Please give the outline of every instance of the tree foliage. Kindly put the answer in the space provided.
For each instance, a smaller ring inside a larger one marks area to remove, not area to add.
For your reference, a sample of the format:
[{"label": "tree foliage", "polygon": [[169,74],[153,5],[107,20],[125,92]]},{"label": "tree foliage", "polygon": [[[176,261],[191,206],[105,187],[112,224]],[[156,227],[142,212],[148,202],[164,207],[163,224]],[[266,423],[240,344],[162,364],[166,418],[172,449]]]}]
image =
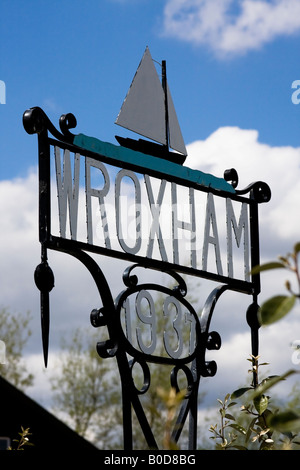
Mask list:
[{"label": "tree foliage", "polygon": [[[228,450],[232,449],[241,450],[298,450],[300,442],[299,431],[300,433],[300,406],[291,408],[292,402],[295,398],[289,404],[285,404],[285,409],[278,405],[276,399],[269,397],[268,391],[281,381],[286,379],[296,371],[291,370],[280,376],[265,377],[256,388],[252,385],[238,389],[232,393],[227,394],[224,400],[218,400],[220,406],[219,411],[220,423],[211,426],[209,430],[212,434],[212,438],[215,442],[215,446],[216,450]],[[258,356],[254,360],[254,367],[257,368],[267,363],[258,364]],[[252,357],[249,361],[253,362]]]},{"label": "tree foliage", "polygon": [[[249,387],[244,387],[235,391],[231,394],[227,394],[224,400],[218,400],[221,406],[219,410],[220,416],[220,424],[212,425],[210,431],[216,443],[216,448],[221,450],[232,449],[245,450],[249,449],[270,450],[298,450],[300,445],[300,415],[299,396],[294,390],[293,400],[283,408],[276,406],[269,395],[269,390],[282,380],[286,380],[291,375],[298,372],[292,369],[281,376],[266,377],[259,383],[258,378],[258,369],[262,365],[258,363],[259,356],[250,358],[252,365],[252,372],[256,376],[255,387],[252,383]],[[295,278],[296,290],[292,286],[290,281],[284,282],[288,293],[284,295],[277,295],[264,302],[259,311],[259,321],[261,325],[268,325],[280,320],[290,312],[300,298],[300,271],[299,264],[300,242],[294,245],[292,252],[278,258],[278,261],[273,261],[256,267],[252,270],[253,274],[274,269],[284,269],[294,274]],[[236,398],[245,400],[238,411],[238,417],[233,415],[232,409],[238,405]],[[246,415],[248,419],[244,420]]]},{"label": "tree foliage", "polygon": [[[64,414],[60,413],[62,419],[70,418],[69,423],[80,434],[91,439],[100,449],[123,449],[123,444],[121,387],[118,369],[114,358],[100,358],[96,352],[96,344],[101,333],[98,329],[94,335],[90,330],[76,330],[68,341],[63,340],[62,349],[52,382],[54,393],[54,402],[56,410],[64,411]],[[159,446],[164,446],[166,442],[166,421],[171,427],[176,416],[173,405],[171,414],[164,395],[172,394],[170,375],[172,367],[160,364],[149,364],[151,375],[151,384],[146,394],[140,395],[140,399],[148,421]],[[158,314],[156,327],[158,354],[164,355],[163,331],[166,326],[166,321],[162,314],[164,298],[159,294],[155,300],[155,310]],[[133,440],[135,449],[141,449],[148,448],[139,424],[133,410]],[[135,386],[140,389],[143,385],[143,372],[137,363],[132,369]],[[179,377],[179,386],[183,391],[186,386],[185,377]],[[170,417],[174,411],[173,421]],[[166,391],[163,395],[160,390]]]},{"label": "tree foliage", "polygon": [[[92,335],[89,329],[75,329],[69,338],[63,337],[61,346],[62,350],[59,356],[51,382],[53,393],[54,412],[70,425],[76,432],[98,444],[102,448],[110,448],[110,444],[114,441],[113,436],[116,414],[115,409],[120,393],[115,372],[115,361],[106,361],[98,356],[95,347],[97,341],[96,334]],[[116,441],[113,445],[119,445]]]},{"label": "tree foliage", "polygon": [[279,256],[277,261],[272,261],[255,267],[252,271],[253,274],[275,269],[283,269],[294,275],[295,279],[296,289],[292,287],[290,280],[285,281],[285,287],[288,292],[284,295],[277,295],[264,302],[260,309],[259,318],[261,325],[268,325],[279,320],[288,314],[294,307],[297,299],[300,299],[300,268],[299,264],[300,242],[297,242],[294,246],[292,251],[285,256]]},{"label": "tree foliage", "polygon": [[31,335],[30,323],[31,319],[31,315],[28,311],[26,314],[21,313],[15,314],[11,313],[7,308],[2,308],[0,311],[0,339],[5,343],[5,360],[3,364],[0,363],[0,375],[10,382],[16,387],[24,391],[25,389],[33,384],[33,375],[27,371],[26,365],[23,356],[23,351],[26,344]]}]

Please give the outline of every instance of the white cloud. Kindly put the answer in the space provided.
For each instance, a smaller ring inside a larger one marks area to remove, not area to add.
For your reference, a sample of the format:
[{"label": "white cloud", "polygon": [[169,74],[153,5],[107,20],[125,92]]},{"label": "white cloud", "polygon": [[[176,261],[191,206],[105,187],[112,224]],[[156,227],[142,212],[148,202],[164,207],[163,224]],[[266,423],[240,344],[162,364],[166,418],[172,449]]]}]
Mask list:
[{"label": "white cloud", "polygon": [[[242,189],[254,181],[264,181],[270,186],[272,193],[271,202],[259,205],[261,260],[264,262],[277,259],[277,255],[284,255],[292,249],[294,243],[300,240],[299,225],[300,191],[300,148],[286,147],[272,147],[259,141],[259,133],[255,130],[246,130],[235,127],[224,127],[218,129],[205,140],[194,142],[187,147],[188,151],[187,166],[221,177],[227,168],[235,168],[239,176],[239,184],[237,189]],[[246,322],[245,313],[251,299],[244,295],[236,293],[226,294],[220,299],[214,315],[212,327],[221,334],[223,345],[220,351],[211,351],[210,360],[216,360],[218,367],[217,376],[204,380],[208,396],[205,402],[211,404],[218,398],[224,399],[224,395],[245,384],[247,380],[247,370],[249,363],[245,362],[251,352],[250,331]],[[296,325],[299,320],[299,307],[294,312],[276,324],[260,330],[260,352],[263,362],[270,362],[270,367],[264,369],[262,373],[270,371],[270,374],[281,374],[292,368],[299,369],[299,365],[292,364],[291,342],[298,340],[295,336],[297,329]],[[259,303],[274,295],[285,292],[284,281],[289,278],[288,273],[279,270],[261,274],[262,291],[259,297]],[[293,381],[289,379],[280,386],[276,387],[275,392],[286,397]],[[289,279],[294,283],[294,276]]]},{"label": "white cloud", "polygon": [[288,35],[300,32],[300,4],[298,0],[215,0],[167,0],[164,12],[164,34],[198,45],[208,46],[219,56],[236,55],[243,54],[251,50],[258,49],[279,36]]},{"label": "white cloud", "polygon": [[[238,388],[246,386],[250,386],[252,379],[252,374],[248,372],[251,368],[251,364],[249,361],[251,352],[250,331],[245,327],[244,332],[235,333],[232,326],[232,336],[222,343],[222,348],[218,351],[213,351],[207,354],[208,360],[215,360],[218,367],[217,373],[215,377],[209,378],[203,380],[203,388],[207,394],[204,400],[202,407],[213,406],[217,404],[215,400],[224,398],[227,393],[231,393]],[[299,371],[299,353],[294,361],[292,345],[294,341],[300,342],[300,336],[296,334],[298,328],[300,309],[298,308],[291,312],[288,320],[283,320],[271,326],[265,327],[260,329],[260,358],[259,363],[267,363],[267,365],[261,366],[259,370],[259,380],[272,375],[282,375],[291,369]],[[299,377],[296,373],[284,381],[275,386],[270,395],[273,397],[282,397],[287,398],[295,381],[299,381]]]},{"label": "white cloud", "polygon": [[[276,256],[290,250],[295,242],[299,240],[299,223],[298,216],[300,204],[300,148],[287,147],[273,147],[259,142],[259,136],[257,130],[243,130],[236,127],[223,127],[214,132],[204,141],[197,141],[188,146],[188,157],[185,163],[189,166],[217,176],[222,177],[225,169],[230,168],[235,168],[239,176],[239,184],[237,189],[242,189],[254,181],[264,181],[270,186],[272,197],[269,203],[260,205],[260,215],[261,237],[267,251],[266,256],[270,256],[270,250],[278,250]],[[286,251],[280,253],[282,249]]]},{"label": "white cloud", "polygon": [[30,295],[33,276],[34,263],[39,259],[39,246],[37,236],[37,174],[32,170],[25,179],[18,179],[10,181],[2,181],[0,184],[0,217],[1,223],[0,246],[1,272],[1,292],[0,301],[1,305],[12,306],[14,311],[20,309],[24,306],[23,310],[32,310],[31,295]]},{"label": "white cloud", "polygon": [[[38,176],[36,170],[31,170],[26,177],[0,182],[0,218],[1,222],[0,241],[1,278],[0,293],[0,307],[4,306],[13,312],[23,312],[30,311],[34,318],[33,351],[41,348],[39,313],[39,292],[34,282],[34,272],[36,267],[40,262],[40,247],[38,231]],[[90,325],[89,316],[91,309],[99,307],[100,299],[90,275],[80,262],[69,255],[48,250],[49,263],[53,271],[55,279],[55,286],[50,294],[51,310],[51,331],[56,332],[50,335],[50,342],[52,347],[56,347],[62,333],[69,330],[71,321],[72,328],[81,325]],[[108,258],[104,257],[100,261],[101,266],[112,283],[112,289],[117,290],[118,279],[113,270],[112,263],[108,263]],[[122,270],[119,276],[121,281]]]},{"label": "white cloud", "polygon": [[62,114],[63,112],[61,105],[58,104],[52,97],[48,97],[43,100],[43,106],[42,106],[45,111],[46,112],[51,113]]}]

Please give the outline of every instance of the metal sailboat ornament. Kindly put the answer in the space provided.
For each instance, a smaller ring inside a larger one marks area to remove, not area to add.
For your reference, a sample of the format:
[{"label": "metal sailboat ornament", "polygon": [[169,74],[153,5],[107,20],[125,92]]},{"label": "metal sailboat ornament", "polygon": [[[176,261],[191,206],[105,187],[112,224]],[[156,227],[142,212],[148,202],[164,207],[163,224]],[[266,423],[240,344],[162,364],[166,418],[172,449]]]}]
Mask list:
[{"label": "metal sailboat ornament", "polygon": [[[160,144],[140,139],[137,141],[132,139],[116,136],[117,141],[123,146],[175,162],[182,164],[187,156],[187,152],[178,121],[175,109],[169,88],[167,83],[166,70],[166,62],[162,60],[162,82],[160,80],[148,47],[147,46],[115,123],[127,129],[135,132]],[[171,152],[168,148],[171,148],[177,152]]]}]

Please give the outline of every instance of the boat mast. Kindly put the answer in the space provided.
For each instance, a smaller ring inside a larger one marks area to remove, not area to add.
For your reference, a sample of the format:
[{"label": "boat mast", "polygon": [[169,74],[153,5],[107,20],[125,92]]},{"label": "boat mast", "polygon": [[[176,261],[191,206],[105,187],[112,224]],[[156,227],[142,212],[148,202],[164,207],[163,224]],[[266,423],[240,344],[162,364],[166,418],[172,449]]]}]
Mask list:
[{"label": "boat mast", "polygon": [[164,93],[165,111],[165,138],[166,142],[165,146],[169,149],[169,124],[168,105],[168,100],[167,85],[166,66],[166,62],[164,59],[162,62],[162,85]]},{"label": "boat mast", "polygon": [[[124,138],[116,136],[117,141],[123,146],[148,154],[173,161],[182,164],[187,156],[187,152],[185,146],[167,81],[166,66],[166,60],[160,62],[161,73],[159,75],[147,46],[117,118],[116,123],[121,126],[134,132],[150,139],[155,142],[141,139],[137,141],[128,138]],[[172,147],[176,152],[169,152]]]}]

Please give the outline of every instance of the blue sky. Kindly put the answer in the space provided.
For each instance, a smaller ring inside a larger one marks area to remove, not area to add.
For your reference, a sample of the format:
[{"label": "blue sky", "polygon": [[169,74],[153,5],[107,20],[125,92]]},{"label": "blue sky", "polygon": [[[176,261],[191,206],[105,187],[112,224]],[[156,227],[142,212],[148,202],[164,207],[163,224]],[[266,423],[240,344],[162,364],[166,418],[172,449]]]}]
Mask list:
[{"label": "blue sky", "polygon": [[[14,311],[30,311],[34,314],[33,335],[26,361],[38,376],[38,384],[30,393],[44,403],[49,389],[45,374],[39,375],[42,368],[38,292],[33,281],[33,272],[40,259],[37,220],[37,138],[26,134],[22,124],[24,110],[34,106],[42,107],[57,128],[60,115],[71,112],[77,117],[77,128],[72,132],[86,134],[115,144],[115,135],[128,135],[114,123],[146,46],[156,61],[166,60],[169,84],[188,153],[186,165],[221,177],[226,168],[236,167],[243,187],[255,180],[267,181],[272,190],[272,202],[260,207],[261,253],[263,262],[287,253],[299,238],[300,172],[300,106],[292,103],[292,83],[300,78],[300,0],[144,0],[53,0],[49,2],[41,0],[2,0],[0,20],[0,79],[6,84],[6,103],[0,105],[1,138],[0,143],[0,261],[0,303]],[[51,295],[53,315],[49,365],[51,373],[59,333],[67,331],[72,314],[72,325],[89,325],[89,309],[97,307],[98,301],[88,275],[71,259],[51,252],[50,257],[57,284]],[[209,382],[208,389],[213,401],[230,391],[235,371],[237,387],[243,381],[248,367],[249,333],[244,316],[250,298],[236,296],[225,301],[215,327],[225,341],[217,358],[220,373]],[[271,373],[282,373],[292,367],[290,343],[299,338],[299,308],[295,315],[262,332],[262,357],[274,366]],[[262,276],[262,300],[282,290],[283,277],[274,273],[272,277]],[[116,270],[107,262],[108,279],[116,283]]]},{"label": "blue sky", "polygon": [[[183,39],[167,25],[166,7],[175,4],[191,4],[190,9],[196,12],[203,2],[170,2],[159,0],[119,1],[115,0],[91,1],[86,4],[80,0],[44,2],[33,1],[3,0],[1,5],[0,36],[1,59],[0,78],[6,85],[6,105],[1,105],[1,155],[0,179],[4,179],[26,174],[28,167],[36,164],[35,142],[22,129],[22,113],[31,106],[41,106],[57,127],[60,114],[74,112],[78,122],[77,130],[114,143],[114,135],[120,131],[114,122],[145,48],[148,44],[153,58],[159,61],[166,59],[168,77],[180,124],[186,144],[206,138],[220,126],[238,126],[244,129],[258,129],[260,141],[274,146],[299,145],[300,108],[291,103],[291,83],[299,77],[300,47],[299,27],[290,35],[290,25],[280,34],[274,34],[257,45],[247,42],[242,50],[220,53],[212,39]],[[241,14],[236,2],[231,2],[236,15]],[[183,5],[172,18],[183,16]],[[177,28],[184,33],[184,23]],[[236,38],[241,43],[244,38]]]}]

